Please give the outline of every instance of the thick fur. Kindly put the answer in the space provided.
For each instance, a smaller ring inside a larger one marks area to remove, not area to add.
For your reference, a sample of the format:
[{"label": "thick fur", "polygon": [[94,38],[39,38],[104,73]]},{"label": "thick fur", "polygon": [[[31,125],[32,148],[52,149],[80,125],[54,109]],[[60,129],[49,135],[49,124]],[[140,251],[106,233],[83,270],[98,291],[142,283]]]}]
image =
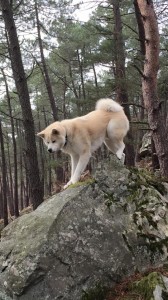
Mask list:
[{"label": "thick fur", "polygon": [[88,163],[92,153],[100,147],[104,142],[112,153],[116,154],[119,159],[123,159],[124,155],[123,153],[125,146],[123,140],[129,129],[129,122],[121,106],[116,102],[110,99],[100,99],[96,104],[96,109],[85,116],[64,120],[60,122],[54,122],[37,135],[42,137],[47,147],[49,152],[53,152],[61,150],[65,153],[68,153],[71,157],[71,177],[69,182],[63,188],[67,188],[70,184],[74,184],[79,180],[82,173],[85,169]]}]

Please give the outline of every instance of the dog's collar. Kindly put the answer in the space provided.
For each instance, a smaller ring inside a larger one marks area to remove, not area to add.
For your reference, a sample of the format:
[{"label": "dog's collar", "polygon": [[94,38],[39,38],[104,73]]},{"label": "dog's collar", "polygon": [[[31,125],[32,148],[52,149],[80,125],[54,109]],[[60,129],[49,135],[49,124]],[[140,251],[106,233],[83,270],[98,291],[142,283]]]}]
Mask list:
[{"label": "dog's collar", "polygon": [[67,135],[66,133],[64,146],[65,148],[67,144],[68,139],[67,141]]}]

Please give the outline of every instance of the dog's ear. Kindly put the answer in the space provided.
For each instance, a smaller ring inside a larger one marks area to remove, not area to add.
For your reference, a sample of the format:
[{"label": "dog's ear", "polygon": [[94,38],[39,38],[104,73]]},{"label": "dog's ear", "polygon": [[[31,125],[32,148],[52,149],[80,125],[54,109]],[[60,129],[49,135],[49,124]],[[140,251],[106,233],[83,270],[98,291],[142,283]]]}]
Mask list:
[{"label": "dog's ear", "polygon": [[55,135],[59,135],[59,131],[56,129],[52,129],[52,134]]},{"label": "dog's ear", "polygon": [[43,131],[39,133],[37,133],[37,137],[38,136],[42,138],[46,137],[45,136],[44,132]]}]

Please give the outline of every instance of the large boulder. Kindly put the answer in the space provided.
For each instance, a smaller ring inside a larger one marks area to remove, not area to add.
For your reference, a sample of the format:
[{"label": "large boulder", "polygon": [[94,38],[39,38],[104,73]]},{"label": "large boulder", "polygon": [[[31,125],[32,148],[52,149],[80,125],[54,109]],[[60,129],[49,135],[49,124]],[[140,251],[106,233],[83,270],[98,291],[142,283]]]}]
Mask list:
[{"label": "large boulder", "polygon": [[167,185],[160,182],[145,172],[134,169],[128,170],[112,155],[109,159],[99,164],[93,180],[75,185],[45,201],[33,212],[17,219],[3,230],[0,245],[0,299],[43,300],[80,300],[84,294],[99,283],[103,286],[111,286],[135,272],[141,272],[149,268],[163,266],[167,259],[168,241]]}]

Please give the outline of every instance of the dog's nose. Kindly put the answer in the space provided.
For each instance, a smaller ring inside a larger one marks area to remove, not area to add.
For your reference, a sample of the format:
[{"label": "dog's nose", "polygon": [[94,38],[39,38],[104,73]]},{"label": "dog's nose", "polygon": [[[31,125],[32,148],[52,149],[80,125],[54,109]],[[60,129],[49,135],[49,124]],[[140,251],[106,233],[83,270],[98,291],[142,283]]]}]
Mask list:
[{"label": "dog's nose", "polygon": [[50,148],[49,147],[48,152],[52,153],[52,149]]}]

